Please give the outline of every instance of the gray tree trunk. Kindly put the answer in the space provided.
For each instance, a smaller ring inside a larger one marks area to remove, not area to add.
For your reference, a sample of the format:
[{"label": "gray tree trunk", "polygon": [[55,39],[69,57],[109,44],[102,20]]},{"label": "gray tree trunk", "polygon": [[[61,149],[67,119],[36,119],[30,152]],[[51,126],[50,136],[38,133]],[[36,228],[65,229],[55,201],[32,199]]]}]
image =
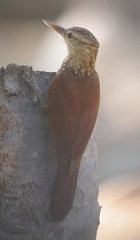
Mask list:
[{"label": "gray tree trunk", "polygon": [[42,107],[45,101],[47,89],[54,73],[38,72],[40,71],[32,72],[32,68],[11,64],[5,69],[0,69],[0,240],[95,240],[99,219],[100,208],[97,201],[98,193],[96,159],[96,146],[92,135],[91,139],[88,145],[81,164],[75,198],[72,210],[63,222],[55,224],[51,218],[51,213],[49,209],[53,188],[55,172],[55,159],[48,126],[47,119],[39,102],[34,102],[34,94],[32,89],[26,81],[24,74],[24,69],[35,78],[39,90]]}]

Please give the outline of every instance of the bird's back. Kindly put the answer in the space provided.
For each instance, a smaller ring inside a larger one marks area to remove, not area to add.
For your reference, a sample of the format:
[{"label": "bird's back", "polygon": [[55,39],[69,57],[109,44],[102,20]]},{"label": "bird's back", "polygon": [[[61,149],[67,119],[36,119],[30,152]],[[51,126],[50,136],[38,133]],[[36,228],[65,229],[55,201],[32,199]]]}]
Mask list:
[{"label": "bird's back", "polygon": [[52,82],[48,93],[47,110],[48,117],[56,151],[57,168],[52,206],[53,213],[55,220],[61,221],[68,213],[71,207],[73,201],[81,158],[83,154],[88,142],[92,132],[96,120],[99,104],[99,90],[100,92],[98,76],[96,72],[94,72],[92,77],[86,78],[78,76],[71,70],[62,70],[55,76]]},{"label": "bird's back", "polygon": [[75,138],[79,137],[80,142],[85,141],[85,136],[82,140],[82,134],[86,135],[89,125],[93,127],[96,120],[99,104],[99,95],[100,89],[98,77],[96,71],[91,78],[85,80],[83,77],[79,77],[72,71],[68,70],[66,71],[62,71],[55,76],[51,84],[48,94],[47,107],[48,117],[54,138],[56,150],[58,155],[64,154],[65,150],[69,155],[71,150],[70,147]]}]

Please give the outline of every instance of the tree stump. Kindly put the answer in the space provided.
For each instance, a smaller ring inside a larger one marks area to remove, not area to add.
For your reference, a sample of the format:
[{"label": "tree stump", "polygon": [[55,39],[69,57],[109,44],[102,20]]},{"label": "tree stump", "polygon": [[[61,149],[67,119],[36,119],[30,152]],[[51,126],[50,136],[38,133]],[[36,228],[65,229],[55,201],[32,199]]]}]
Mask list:
[{"label": "tree stump", "polygon": [[[43,108],[46,98],[47,90],[52,79],[55,73],[49,73],[38,71],[32,71],[32,68],[24,66],[18,66],[14,64],[10,64],[4,69],[0,68],[0,240],[91,240],[96,240],[96,233],[99,221],[100,208],[97,200],[98,196],[97,170],[96,163],[97,159],[96,152],[96,146],[93,135],[93,133],[86,150],[81,164],[80,169],[75,197],[72,209],[63,222],[57,223],[52,221],[50,209],[50,203],[53,189],[55,174],[55,154],[53,148],[46,115],[44,113]],[[25,70],[29,75],[35,78],[39,92],[41,103],[34,101],[34,93],[31,87],[27,82],[23,73]]]}]

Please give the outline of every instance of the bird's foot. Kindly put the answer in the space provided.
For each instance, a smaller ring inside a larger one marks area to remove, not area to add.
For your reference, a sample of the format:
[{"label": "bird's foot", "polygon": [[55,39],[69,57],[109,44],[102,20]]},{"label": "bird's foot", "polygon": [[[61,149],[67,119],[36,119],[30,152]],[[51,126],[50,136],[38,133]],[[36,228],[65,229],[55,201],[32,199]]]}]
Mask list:
[{"label": "bird's foot", "polygon": [[34,77],[31,73],[31,72],[28,71],[28,69],[22,68],[21,71],[22,71],[22,75],[27,83],[29,84],[34,93],[34,102],[39,102],[40,105],[41,103],[41,102],[39,90],[37,86],[37,85],[36,81]]}]

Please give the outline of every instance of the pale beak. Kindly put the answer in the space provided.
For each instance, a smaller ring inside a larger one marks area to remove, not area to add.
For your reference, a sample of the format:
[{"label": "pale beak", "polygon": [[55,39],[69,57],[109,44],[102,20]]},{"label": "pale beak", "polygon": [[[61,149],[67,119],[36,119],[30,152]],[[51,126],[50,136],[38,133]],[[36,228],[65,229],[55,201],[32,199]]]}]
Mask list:
[{"label": "pale beak", "polygon": [[42,19],[43,22],[50,28],[51,28],[57,32],[61,35],[64,36],[65,28],[62,27],[57,25],[52,22],[49,21],[45,19]]}]

